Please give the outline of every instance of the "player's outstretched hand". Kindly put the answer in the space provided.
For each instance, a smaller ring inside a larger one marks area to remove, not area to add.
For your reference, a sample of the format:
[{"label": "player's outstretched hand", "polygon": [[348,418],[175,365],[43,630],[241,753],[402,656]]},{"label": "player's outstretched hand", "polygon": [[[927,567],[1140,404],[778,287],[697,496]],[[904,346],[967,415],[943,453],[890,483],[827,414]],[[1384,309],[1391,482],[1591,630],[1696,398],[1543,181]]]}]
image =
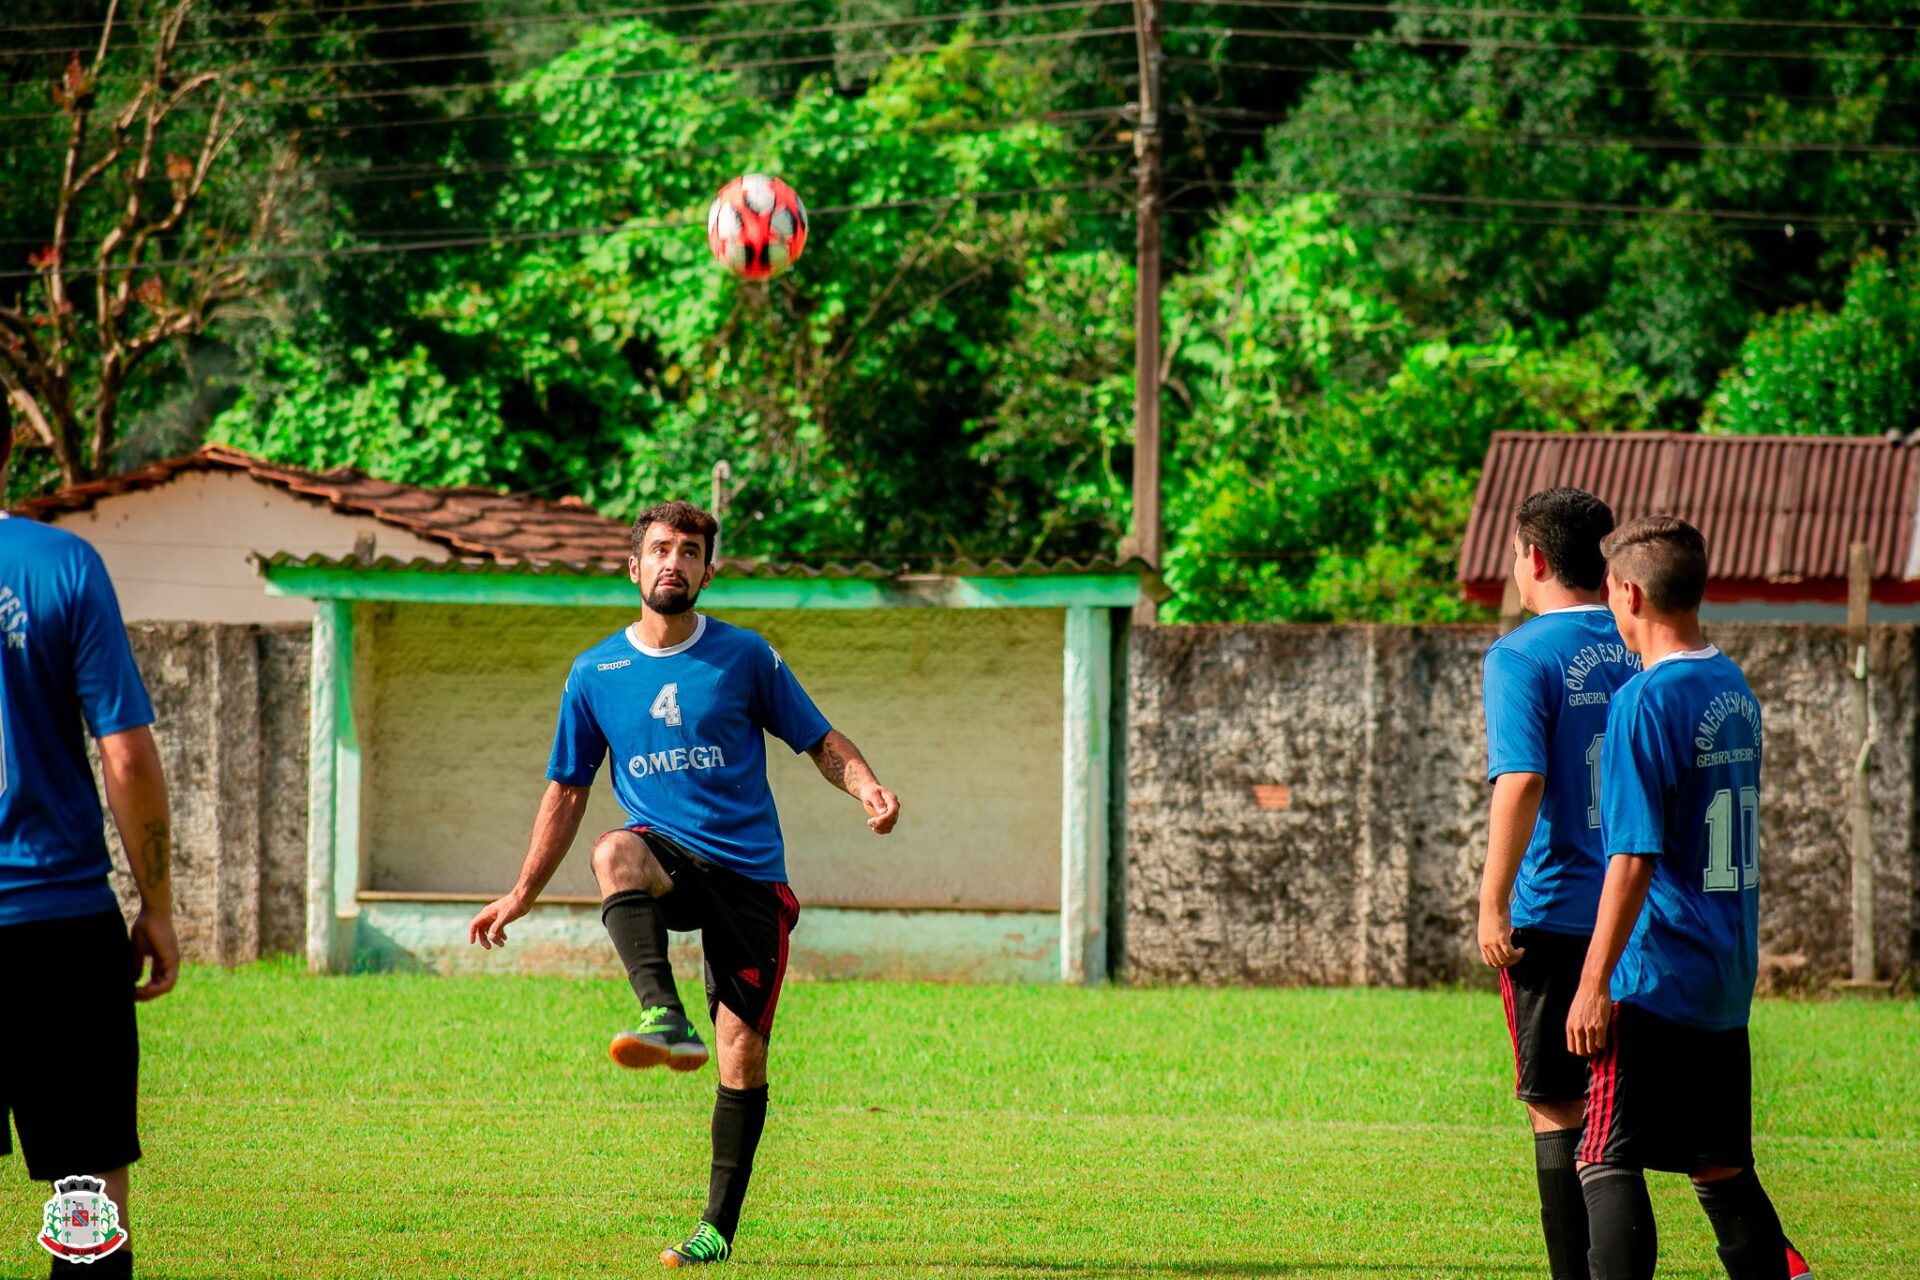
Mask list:
[{"label": "player's outstretched hand", "polygon": [[[152,915],[143,908],[136,917],[130,930],[130,940],[135,957],[135,1000],[146,1001],[160,997],[173,989],[178,977],[180,961],[179,946],[170,915]],[[148,968],[145,982],[138,981],[142,967]]]},{"label": "player's outstretched hand", "polygon": [[1613,1008],[1609,989],[1604,985],[1596,988],[1582,981],[1572,1002],[1567,1021],[1567,1043],[1570,1053],[1580,1057],[1591,1057],[1602,1051],[1606,1044]]},{"label": "player's outstretched hand", "polygon": [[900,814],[900,804],[896,794],[884,786],[876,784],[862,792],[861,800],[868,813],[867,824],[876,834],[887,835],[894,827]]},{"label": "player's outstretched hand", "polygon": [[1525,953],[1523,948],[1513,946],[1510,919],[1505,911],[1490,911],[1483,908],[1479,918],[1478,935],[1479,950],[1486,964],[1497,969],[1507,968],[1518,962]]},{"label": "player's outstretched hand", "polygon": [[469,925],[469,943],[477,943],[487,950],[506,945],[507,937],[504,926],[526,914],[529,906],[512,893],[489,903],[479,911]]}]

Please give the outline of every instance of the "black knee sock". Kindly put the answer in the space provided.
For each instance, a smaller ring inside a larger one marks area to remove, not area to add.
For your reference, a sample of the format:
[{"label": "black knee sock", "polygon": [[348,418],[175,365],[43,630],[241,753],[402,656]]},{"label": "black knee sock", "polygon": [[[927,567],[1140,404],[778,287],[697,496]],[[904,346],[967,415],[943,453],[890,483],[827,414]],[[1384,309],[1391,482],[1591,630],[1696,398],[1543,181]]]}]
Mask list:
[{"label": "black knee sock", "polygon": [[643,1007],[665,1006],[675,1011],[684,1013],[675,985],[668,957],[668,933],[658,904],[652,896],[638,889],[614,893],[603,901],[603,923],[625,967],[631,987]]},{"label": "black knee sock", "polygon": [[1615,1165],[1595,1164],[1581,1168],[1579,1175],[1589,1216],[1590,1249],[1589,1258],[1591,1280],[1653,1280],[1658,1254],[1656,1226],[1643,1171]]},{"label": "black knee sock", "polygon": [[1579,1127],[1535,1133],[1536,1163],[1542,1222],[1553,1280],[1589,1280],[1588,1250],[1589,1246],[1588,1212],[1576,1166],[1576,1152],[1583,1132]]},{"label": "black knee sock", "polygon": [[729,1241],[733,1241],[752,1170],[754,1155],[764,1127],[768,1105],[768,1086],[742,1090],[720,1085],[711,1123],[713,1151],[708,1204],[702,1218]]},{"label": "black knee sock", "polygon": [[1730,1280],[1787,1280],[1786,1242],[1778,1215],[1752,1169],[1747,1169],[1727,1180],[1694,1183],[1696,1194],[1711,1223],[1718,1242],[1718,1253]]}]

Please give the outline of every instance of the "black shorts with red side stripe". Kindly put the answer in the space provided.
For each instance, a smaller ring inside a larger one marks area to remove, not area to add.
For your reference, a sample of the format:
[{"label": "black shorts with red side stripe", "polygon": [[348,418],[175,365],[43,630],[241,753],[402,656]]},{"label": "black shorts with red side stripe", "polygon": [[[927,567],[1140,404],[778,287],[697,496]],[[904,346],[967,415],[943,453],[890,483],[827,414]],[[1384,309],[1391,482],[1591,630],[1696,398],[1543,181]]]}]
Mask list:
[{"label": "black shorts with red side stripe", "polygon": [[1567,1049],[1566,1023],[1588,947],[1588,938],[1534,929],[1514,929],[1512,944],[1525,952],[1518,962],[1498,972],[1504,1007],[1515,1056],[1516,1097],[1530,1103],[1575,1102],[1587,1095],[1588,1063]]},{"label": "black shorts with red side stripe", "polygon": [[1604,1049],[1592,1059],[1585,1129],[1579,1155],[1580,1161],[1690,1174],[1706,1167],[1745,1168],[1752,1166],[1750,1041],[1747,1027],[1709,1031],[1674,1022],[1632,1005],[1615,1003]]},{"label": "black shorts with red side stripe", "polygon": [[646,844],[674,884],[673,892],[657,900],[669,931],[701,933],[705,962],[705,983],[710,1017],[723,1005],[766,1037],[770,1036],[789,956],[789,936],[800,915],[798,903],[788,884],[756,881],[699,855],[653,829],[637,826],[631,828]]}]

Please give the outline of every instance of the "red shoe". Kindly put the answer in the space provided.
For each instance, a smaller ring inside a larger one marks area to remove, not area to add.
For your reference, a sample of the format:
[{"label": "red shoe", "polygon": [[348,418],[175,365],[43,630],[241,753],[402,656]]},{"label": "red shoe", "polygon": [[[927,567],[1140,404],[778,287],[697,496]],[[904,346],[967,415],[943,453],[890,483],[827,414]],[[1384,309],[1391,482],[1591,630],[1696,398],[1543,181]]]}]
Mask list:
[{"label": "red shoe", "polygon": [[1789,1242],[1786,1246],[1786,1253],[1789,1280],[1810,1280],[1813,1272],[1801,1253]]}]

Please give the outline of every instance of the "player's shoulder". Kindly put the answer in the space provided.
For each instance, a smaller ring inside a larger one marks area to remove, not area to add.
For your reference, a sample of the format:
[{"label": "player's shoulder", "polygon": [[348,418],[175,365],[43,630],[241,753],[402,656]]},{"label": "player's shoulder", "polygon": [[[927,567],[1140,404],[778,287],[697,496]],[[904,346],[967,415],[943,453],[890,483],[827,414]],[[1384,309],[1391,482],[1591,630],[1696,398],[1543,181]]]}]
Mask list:
[{"label": "player's shoulder", "polygon": [[41,563],[60,561],[90,565],[101,563],[98,553],[86,539],[70,531],[22,516],[0,514],[0,547],[17,548],[41,559]]},{"label": "player's shoulder", "polygon": [[764,657],[777,664],[780,660],[777,652],[761,634],[749,628],[725,622],[706,615],[703,642],[712,644],[717,654],[731,661],[742,662]]},{"label": "player's shoulder", "polygon": [[626,628],[621,628],[575,656],[570,668],[570,677],[596,674],[618,670],[631,665],[637,653],[627,635]]}]

